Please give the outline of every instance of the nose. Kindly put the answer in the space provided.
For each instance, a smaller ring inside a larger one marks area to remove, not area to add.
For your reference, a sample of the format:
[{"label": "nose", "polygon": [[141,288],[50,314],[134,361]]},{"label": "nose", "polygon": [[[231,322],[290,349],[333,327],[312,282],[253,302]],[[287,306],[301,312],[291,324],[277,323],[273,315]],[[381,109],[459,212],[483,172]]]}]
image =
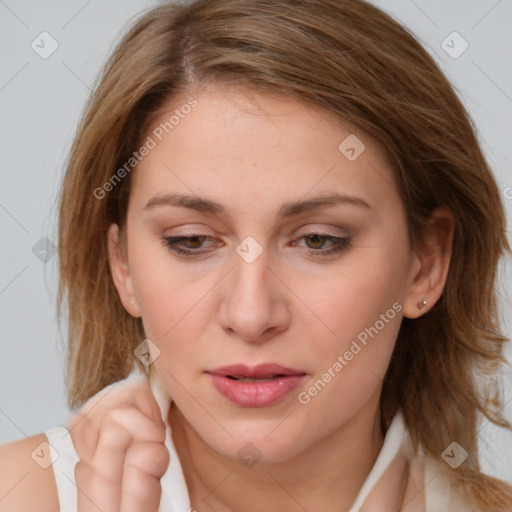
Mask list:
[{"label": "nose", "polygon": [[260,344],[271,339],[288,328],[290,323],[290,306],[286,288],[281,281],[276,270],[269,267],[266,251],[264,251],[256,260],[249,263],[237,254],[234,255],[234,266],[224,283],[222,302],[220,307],[219,316],[220,325],[232,335],[247,343]]}]

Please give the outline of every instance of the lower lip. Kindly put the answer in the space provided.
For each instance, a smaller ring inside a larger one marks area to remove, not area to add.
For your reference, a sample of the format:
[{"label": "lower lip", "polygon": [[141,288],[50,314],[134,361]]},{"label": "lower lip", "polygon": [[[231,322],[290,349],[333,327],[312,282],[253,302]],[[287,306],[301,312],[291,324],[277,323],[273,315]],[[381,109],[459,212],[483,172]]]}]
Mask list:
[{"label": "lower lip", "polygon": [[297,375],[277,377],[277,378],[260,382],[243,382],[228,378],[223,376],[210,374],[213,380],[213,384],[220,393],[232,402],[243,407],[261,407],[270,406],[276,404],[301,383],[305,375]]}]

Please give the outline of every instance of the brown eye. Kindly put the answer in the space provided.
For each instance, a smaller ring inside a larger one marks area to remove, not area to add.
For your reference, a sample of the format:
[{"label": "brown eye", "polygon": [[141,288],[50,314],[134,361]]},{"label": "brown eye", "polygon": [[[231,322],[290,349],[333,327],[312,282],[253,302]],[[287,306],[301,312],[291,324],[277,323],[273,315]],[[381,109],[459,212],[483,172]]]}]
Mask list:
[{"label": "brown eye", "polygon": [[[301,236],[299,240],[305,240],[305,244],[306,248],[310,254],[318,256],[325,256],[340,252],[350,247],[351,239],[346,237],[339,237],[332,235],[320,233],[309,233]],[[330,243],[327,247],[323,246],[326,242]],[[304,244],[297,244],[300,245]]]},{"label": "brown eye", "polygon": [[162,240],[163,244],[169,248],[173,252],[187,256],[194,256],[206,252],[204,245],[208,240],[211,240],[209,236],[203,235],[190,235],[192,236],[168,237],[163,237]]},{"label": "brown eye", "polygon": [[322,247],[324,243],[328,237],[324,235],[317,234],[314,234],[310,235],[306,235],[304,238],[311,241],[311,244],[307,244],[309,248],[314,249],[322,249]]},{"label": "brown eye", "polygon": [[189,249],[197,249],[201,247],[204,242],[207,238],[208,237],[204,236],[199,235],[197,236],[185,237],[182,239],[182,243],[183,241],[185,247]]}]

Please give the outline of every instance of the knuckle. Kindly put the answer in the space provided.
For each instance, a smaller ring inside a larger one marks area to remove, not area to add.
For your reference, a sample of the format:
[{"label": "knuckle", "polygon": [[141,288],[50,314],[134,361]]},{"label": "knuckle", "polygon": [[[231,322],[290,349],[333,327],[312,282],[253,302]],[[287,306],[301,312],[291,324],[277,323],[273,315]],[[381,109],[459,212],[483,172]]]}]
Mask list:
[{"label": "knuckle", "polygon": [[127,409],[116,408],[107,412],[104,417],[102,424],[102,428],[104,426],[110,428],[125,428],[122,426],[127,414]]},{"label": "knuckle", "polygon": [[170,461],[170,455],[168,449],[161,443],[135,443],[128,449],[125,461],[126,466],[134,467],[147,474],[160,479],[165,473]]},{"label": "knuckle", "polygon": [[114,446],[121,447],[125,446],[133,439],[131,434],[120,422],[119,416],[114,410],[107,415],[102,423],[99,434],[99,440],[98,444],[105,443]]}]

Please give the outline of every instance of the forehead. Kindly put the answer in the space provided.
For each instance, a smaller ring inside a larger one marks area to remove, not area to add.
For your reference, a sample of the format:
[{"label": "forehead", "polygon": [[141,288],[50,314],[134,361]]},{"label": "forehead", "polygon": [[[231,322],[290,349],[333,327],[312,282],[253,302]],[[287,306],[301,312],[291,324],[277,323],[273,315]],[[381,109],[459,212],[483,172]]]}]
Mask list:
[{"label": "forehead", "polygon": [[276,200],[276,208],[289,201],[319,193],[336,193],[361,196],[370,203],[381,204],[399,200],[392,171],[384,148],[366,133],[322,109],[318,109],[283,95],[216,87],[176,98],[162,109],[145,136],[152,140],[152,148],[139,164],[133,176],[132,193],[136,202],[140,204],[158,193],[184,193],[221,198],[246,208],[259,208],[264,201],[268,207],[272,197]]}]

